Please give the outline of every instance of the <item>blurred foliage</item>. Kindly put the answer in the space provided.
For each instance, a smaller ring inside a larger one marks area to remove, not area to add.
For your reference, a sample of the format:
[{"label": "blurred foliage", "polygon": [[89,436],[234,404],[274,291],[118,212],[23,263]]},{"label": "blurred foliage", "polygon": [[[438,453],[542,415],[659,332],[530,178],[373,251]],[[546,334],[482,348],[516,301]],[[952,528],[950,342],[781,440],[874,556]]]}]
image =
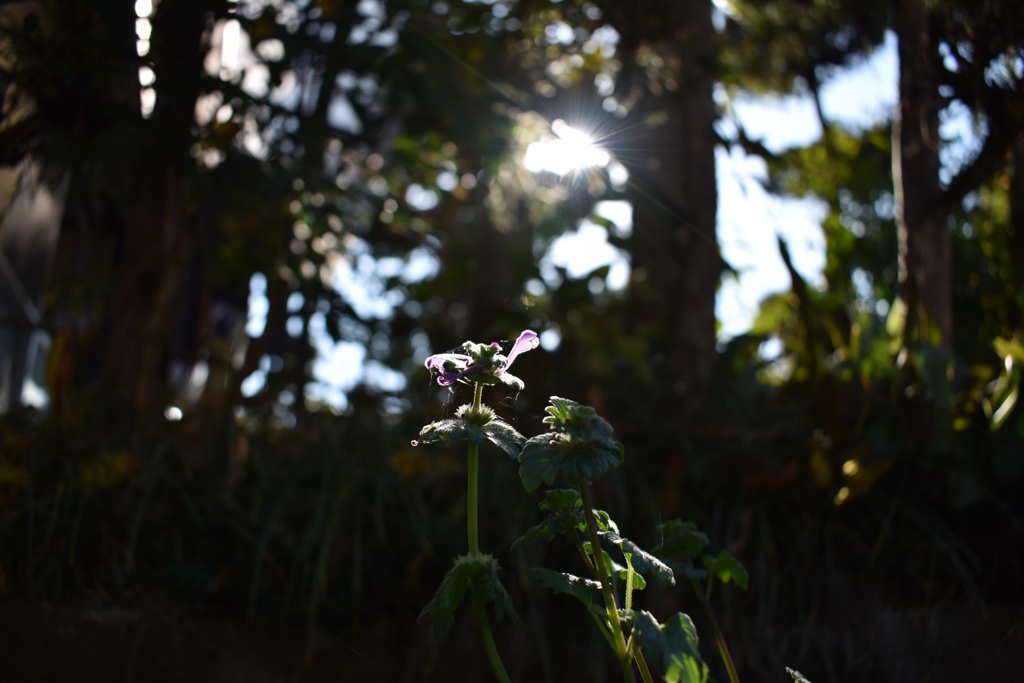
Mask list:
[{"label": "blurred foliage", "polygon": [[[535,2],[160,2],[152,19],[152,54],[139,56],[131,4],[39,0],[2,6],[0,160],[11,166],[30,155],[71,183],[44,321],[53,339],[45,373],[50,410],[10,412],[0,420],[0,597],[126,605],[284,619],[308,629],[413,621],[461,548],[463,459],[454,451],[411,447],[420,425],[449,418],[467,396],[431,386],[421,361],[471,338],[501,339],[528,326],[559,342],[516,366],[526,390],[502,394],[497,413],[523,433],[539,433],[547,395],[573,396],[596,408],[631,454],[632,467],[599,483],[625,534],[676,518],[692,520],[748,569],[750,591],[722,590],[710,598],[744,680],[770,680],[787,665],[832,672],[831,680],[869,680],[876,671],[827,639],[828,628],[869,629],[880,608],[927,608],[948,599],[1020,605],[1024,454],[1021,173],[1003,157],[950,211],[955,327],[951,348],[903,348],[889,122],[854,131],[823,120],[823,138],[803,148],[771,151],[741,131],[707,144],[735,145],[766,160],[768,190],[825,202],[826,263],[822,282],[805,282],[791,267],[792,287],[765,300],[749,334],[725,341],[707,362],[709,385],[682,408],[670,361],[676,312],[690,305],[658,270],[633,269],[625,289],[610,289],[607,266],[578,278],[542,260],[551,244],[590,217],[626,255],[654,259],[677,238],[667,193],[707,202],[672,173],[643,175],[646,151],[686,158],[656,136],[675,125],[671,100],[688,84],[687,57],[660,18],[669,3]],[[733,94],[819,92],[819,86],[882,41],[889,11],[879,3],[731,2],[709,68]],[[523,658],[525,675],[558,681],[564,658],[603,647],[575,629],[525,576],[531,550],[502,551],[536,520],[536,499],[523,494],[513,465],[502,455],[483,459],[483,528],[509,574],[512,603],[529,628],[498,634],[518,647],[535,634],[548,645]],[[1019,139],[1012,62],[1020,56],[1019,11],[1012,3],[934,3],[948,43],[989,47],[956,52],[964,74],[985,73],[983,58],[1010,60],[996,91],[949,83],[981,129]],[[521,155],[557,118],[591,127],[631,172],[625,185],[604,168],[565,176],[524,171]],[[593,214],[598,201],[625,197],[649,210],[628,232]],[[218,64],[219,35],[234,20],[254,53],[235,69]],[[338,347],[353,351],[344,381],[327,378],[321,364]],[[139,68],[154,71],[155,109],[143,117]],[[410,646],[409,665],[429,681],[430,661]],[[181,409],[180,421],[162,417],[167,405]],[[667,604],[688,599],[664,589]],[[153,397],[135,401],[146,382]]]},{"label": "blurred foliage", "polygon": [[819,84],[829,79],[842,67],[851,65],[881,42],[889,21],[889,11],[887,3],[872,1],[857,3],[830,3],[813,0],[744,0],[730,4],[725,18],[722,57],[726,82],[754,92],[777,94],[804,89],[816,97]]}]

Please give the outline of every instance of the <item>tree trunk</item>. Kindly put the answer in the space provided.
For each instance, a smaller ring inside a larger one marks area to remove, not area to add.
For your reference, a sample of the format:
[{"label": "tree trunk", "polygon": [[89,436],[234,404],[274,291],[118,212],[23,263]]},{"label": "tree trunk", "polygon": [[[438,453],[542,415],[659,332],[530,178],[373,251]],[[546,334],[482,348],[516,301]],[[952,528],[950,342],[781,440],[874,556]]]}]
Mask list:
[{"label": "tree trunk", "polygon": [[921,0],[897,0],[894,7],[893,24],[898,37],[899,75],[899,99],[893,129],[893,169],[900,258],[899,279],[901,297],[908,308],[903,342],[908,346],[920,343],[939,343],[949,348],[952,326],[950,236],[945,214],[935,208],[942,205],[942,190],[939,179],[939,99],[929,12]]},{"label": "tree trunk", "polygon": [[115,304],[107,310],[110,325],[107,337],[105,375],[116,400],[130,402],[132,415],[142,423],[158,421],[168,398],[168,369],[170,341],[181,312],[181,298],[191,247],[186,181],[193,163],[189,156],[193,135],[195,99],[199,93],[207,15],[204,3],[194,0],[160,4],[154,17],[152,48],[149,56],[156,74],[156,102],[150,123],[156,136],[147,152],[150,160],[134,209],[129,210],[120,246],[122,274]]},{"label": "tree trunk", "polygon": [[716,237],[717,197],[714,124],[716,115],[712,92],[717,62],[710,2],[686,2],[674,6],[672,19],[658,24],[662,44],[676,48],[671,62],[676,83],[665,88],[661,96],[648,99],[654,105],[637,115],[645,118],[645,138],[639,146],[644,152],[619,154],[631,174],[634,233],[634,276],[653,297],[638,305],[638,314],[655,319],[642,321],[645,326],[654,323],[660,337],[655,348],[668,370],[672,401],[685,411],[700,403],[701,394],[707,389],[715,359],[715,300],[722,267]]}]

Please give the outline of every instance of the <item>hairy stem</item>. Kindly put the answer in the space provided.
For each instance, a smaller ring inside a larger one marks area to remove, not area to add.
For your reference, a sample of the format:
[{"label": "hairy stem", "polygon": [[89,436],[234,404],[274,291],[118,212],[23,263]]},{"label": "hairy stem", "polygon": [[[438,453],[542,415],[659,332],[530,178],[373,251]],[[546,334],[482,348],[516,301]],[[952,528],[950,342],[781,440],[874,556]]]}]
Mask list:
[{"label": "hairy stem", "polygon": [[474,556],[479,554],[479,515],[478,511],[479,501],[479,487],[478,483],[479,473],[479,445],[471,442],[468,446],[467,479],[467,539],[469,554]]},{"label": "hairy stem", "polygon": [[478,626],[488,660],[498,680],[502,683],[510,683],[511,679],[505,669],[493,637],[490,626],[484,599],[480,592],[474,589],[473,594],[473,604]]},{"label": "hairy stem", "polygon": [[[468,548],[470,555],[479,555],[479,535],[478,531],[479,513],[478,509],[479,505],[479,445],[471,441],[468,445],[467,483],[467,530]],[[472,409],[474,413],[481,409],[483,384],[475,384],[474,395]]]},{"label": "hairy stem", "polygon": [[[479,447],[477,443],[469,442],[468,447],[467,480],[467,541],[470,556],[476,557],[480,555],[479,540]],[[472,589],[474,611],[476,615],[478,627],[488,660],[498,680],[502,683],[510,683],[510,678],[504,667],[496,646],[490,626],[484,596],[475,584]],[[476,384],[473,401],[473,412],[481,410],[483,384]]]},{"label": "hairy stem", "polygon": [[603,558],[599,556],[602,552],[595,518],[593,512],[592,499],[589,484],[585,479],[580,485],[580,489],[583,503],[583,511],[586,522],[588,536],[591,546],[594,567],[601,586],[601,592],[604,599],[607,616],[615,650],[626,681],[632,683],[635,679],[631,664],[631,655],[626,643],[615,597]]}]

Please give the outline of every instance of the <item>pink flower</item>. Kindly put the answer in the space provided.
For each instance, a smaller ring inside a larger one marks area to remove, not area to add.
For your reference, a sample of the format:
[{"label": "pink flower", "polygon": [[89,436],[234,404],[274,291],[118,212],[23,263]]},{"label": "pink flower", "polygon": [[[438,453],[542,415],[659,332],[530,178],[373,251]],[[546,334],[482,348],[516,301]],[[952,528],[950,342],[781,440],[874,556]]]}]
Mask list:
[{"label": "pink flower", "polygon": [[522,382],[513,376],[505,374],[507,370],[521,353],[537,348],[539,344],[539,336],[529,329],[521,333],[506,356],[501,354],[501,346],[496,341],[488,345],[469,342],[464,343],[461,348],[466,353],[448,353],[432,355],[425,360],[425,367],[438,375],[437,381],[440,386],[448,386],[460,380],[464,380],[492,384],[494,379],[503,383],[522,388]]}]

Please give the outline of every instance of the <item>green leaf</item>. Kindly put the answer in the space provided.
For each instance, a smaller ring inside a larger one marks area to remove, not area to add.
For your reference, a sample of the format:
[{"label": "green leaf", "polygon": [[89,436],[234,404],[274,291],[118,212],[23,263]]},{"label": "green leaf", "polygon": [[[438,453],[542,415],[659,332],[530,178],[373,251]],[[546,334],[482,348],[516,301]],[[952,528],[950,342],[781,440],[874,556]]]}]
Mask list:
[{"label": "green leaf", "polygon": [[622,553],[632,565],[635,570],[642,574],[652,574],[661,581],[671,584],[675,583],[674,573],[670,567],[652,554],[645,551],[631,541],[620,536],[616,533],[606,531],[603,536],[606,540],[619,547]]},{"label": "green leaf", "polygon": [[544,500],[540,504],[541,509],[556,514],[573,511],[577,511],[582,509],[582,497],[578,489],[549,489],[545,494]]},{"label": "green leaf", "polygon": [[692,522],[684,522],[680,520],[671,520],[661,525],[660,529],[663,539],[660,547],[663,551],[662,557],[669,555],[685,559],[692,559],[697,557],[710,543],[708,536],[697,528],[696,524]]},{"label": "green leaf", "polygon": [[612,439],[613,433],[611,425],[598,416],[595,409],[568,399],[553,396],[549,398],[549,405],[545,410],[548,414],[543,420],[552,430],[585,440],[596,441],[604,441],[607,448],[622,447]]},{"label": "green leaf", "polygon": [[[606,575],[612,576],[626,569],[627,568],[614,562],[610,554],[602,548],[599,548],[601,560],[603,561]],[[592,546],[589,542],[585,542],[584,545],[586,550],[590,555],[592,559],[597,560],[593,551]]]},{"label": "green leaf", "polygon": [[601,586],[598,581],[562,572],[558,572],[542,568],[533,568],[531,573],[541,585],[547,588],[556,594],[564,594],[573,596],[581,602],[587,609],[601,615],[605,614],[596,601],[600,594]]},{"label": "green leaf", "polygon": [[599,416],[593,408],[560,397],[551,397],[549,406],[545,409],[548,414],[543,421],[551,427],[551,432],[533,437],[527,441],[519,457],[521,478],[525,489],[532,492],[542,484],[552,485],[556,479],[561,478],[571,484],[594,479],[620,464],[623,458],[623,446],[613,439],[611,426]]},{"label": "green leaf", "polygon": [[509,373],[506,372],[496,376],[497,380],[498,380],[507,387],[515,391],[522,391],[525,387],[525,383],[517,377]]},{"label": "green leaf", "polygon": [[733,582],[745,591],[748,587],[749,579],[747,571],[735,557],[722,549],[716,557],[704,556],[703,563],[706,569],[723,583],[727,584]]},{"label": "green leaf", "polygon": [[619,454],[597,445],[584,444],[553,438],[549,435],[541,435],[527,440],[523,449],[519,456],[521,476],[524,488],[528,491],[536,490],[542,482],[551,485],[559,478],[573,484],[596,478],[619,463]]},{"label": "green leaf", "polygon": [[509,424],[495,417],[482,428],[486,436],[489,441],[503,450],[513,459],[517,458],[526,439],[520,434]]},{"label": "green leaf", "polygon": [[993,411],[990,426],[991,431],[996,431],[1000,429],[1011,414],[1018,401],[1019,393],[1017,387],[1013,387],[1005,397],[999,406]]},{"label": "green leaf", "polygon": [[474,411],[471,405],[463,405],[457,410],[455,418],[432,422],[421,429],[417,444],[446,443],[464,439],[477,444],[489,441],[500,448],[515,459],[519,454],[526,439],[510,425],[497,417],[490,408],[483,407]]},{"label": "green leaf", "polygon": [[584,528],[585,523],[581,511],[560,513],[530,528],[518,539],[512,545],[513,549],[521,544],[530,545],[540,541],[549,542],[559,535],[567,534],[575,530]]},{"label": "green leaf", "polygon": [[993,341],[994,350],[1005,363],[1007,359],[1011,359],[1014,364],[1024,366],[1024,345],[1017,341],[1008,339],[1001,337],[996,337]]},{"label": "green leaf", "polygon": [[785,666],[787,672],[793,679],[795,683],[812,683],[798,671]]},{"label": "green leaf", "polygon": [[663,540],[653,552],[676,571],[690,579],[701,580],[707,576],[707,572],[694,562],[710,543],[707,535],[700,531],[694,523],[677,520],[672,520],[660,526]]},{"label": "green leaf", "polygon": [[442,640],[446,637],[453,623],[455,611],[463,601],[467,588],[480,594],[486,601],[494,604],[496,614],[500,619],[507,611],[513,619],[518,621],[509,596],[498,577],[499,566],[495,558],[489,555],[464,555],[456,558],[453,566],[446,574],[433,598],[419,615],[419,621],[428,615],[432,618],[435,637]]},{"label": "green leaf", "polygon": [[619,530],[617,525],[607,512],[599,509],[593,509],[592,511],[599,532],[610,532],[618,534]]},{"label": "green leaf", "polygon": [[413,445],[440,443],[445,443],[467,438],[466,426],[463,420],[459,419],[447,419],[433,422],[424,426],[419,433],[419,438]]},{"label": "green leaf", "polygon": [[664,672],[664,680],[670,683],[682,682],[687,683],[704,683],[708,677],[708,667],[702,660],[699,650],[699,641],[694,624],[688,615],[678,613],[672,616],[665,625],[659,624],[652,614],[646,611],[623,610],[623,616],[632,626],[634,638],[644,652],[650,657],[657,657],[661,659]]},{"label": "green leaf", "polygon": [[627,590],[642,590],[646,588],[646,581],[641,573],[636,571],[635,567],[630,568],[631,560],[630,555],[624,553],[627,564],[626,568],[619,571],[619,578],[625,582],[631,581],[631,585],[627,585]]},{"label": "green leaf", "polygon": [[530,545],[539,541],[549,542],[557,536],[570,533],[574,530],[585,530],[585,522],[582,512],[582,501],[580,493],[574,489],[551,489],[546,492],[544,499],[539,507],[549,513],[549,518],[527,530],[523,535],[512,544],[513,549],[522,544]]}]

